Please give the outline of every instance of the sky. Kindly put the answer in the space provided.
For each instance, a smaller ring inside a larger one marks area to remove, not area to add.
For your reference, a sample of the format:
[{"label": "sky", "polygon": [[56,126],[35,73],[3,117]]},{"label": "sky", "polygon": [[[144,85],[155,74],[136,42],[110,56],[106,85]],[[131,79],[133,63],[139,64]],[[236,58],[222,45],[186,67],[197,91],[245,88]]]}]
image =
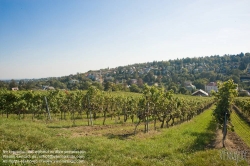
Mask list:
[{"label": "sky", "polygon": [[190,57],[198,57],[215,55],[236,54],[250,52],[250,12],[249,8],[250,4],[250,0],[125,0],[0,0],[0,80],[9,79],[26,79],[56,77],[79,73],[106,68],[112,68],[136,63],[140,63]]}]

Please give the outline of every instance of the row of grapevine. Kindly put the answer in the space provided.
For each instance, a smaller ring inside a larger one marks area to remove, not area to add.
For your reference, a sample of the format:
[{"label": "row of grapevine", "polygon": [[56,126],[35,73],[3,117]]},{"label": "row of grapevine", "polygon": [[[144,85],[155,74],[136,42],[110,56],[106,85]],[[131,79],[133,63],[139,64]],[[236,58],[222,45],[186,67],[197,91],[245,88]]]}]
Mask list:
[{"label": "row of grapevine", "polygon": [[[181,122],[190,120],[193,117],[209,107],[214,101],[210,98],[181,98],[175,97],[173,91],[164,91],[163,89],[152,86],[152,87],[145,85],[142,96],[115,96],[108,92],[101,91],[94,87],[90,87],[87,92],[81,91],[63,91],[59,90],[49,91],[0,91],[0,111],[2,112],[2,116],[12,114],[17,114],[20,120],[22,115],[25,116],[25,114],[32,114],[32,119],[39,115],[43,115],[47,116],[48,111],[51,113],[52,118],[60,115],[61,120],[65,119],[66,115],[70,113],[73,124],[75,124],[76,117],[85,115],[88,121],[88,125],[93,125],[95,120],[99,117],[103,117],[103,126],[105,124],[107,117],[113,118],[120,121],[123,116],[123,121],[126,122],[130,118],[133,124],[136,118],[138,119],[137,126],[143,121],[145,125],[145,131],[148,132],[148,123],[153,120],[155,129],[156,127],[156,122],[160,120],[162,129],[165,123],[167,127],[174,124],[176,119]],[[46,99],[48,100],[49,110],[46,110]]]},{"label": "row of grapevine", "polygon": [[240,109],[242,113],[245,117],[250,118],[250,102],[249,98],[243,97],[245,98],[241,97],[237,97],[239,98],[236,98],[235,103],[236,106]]}]

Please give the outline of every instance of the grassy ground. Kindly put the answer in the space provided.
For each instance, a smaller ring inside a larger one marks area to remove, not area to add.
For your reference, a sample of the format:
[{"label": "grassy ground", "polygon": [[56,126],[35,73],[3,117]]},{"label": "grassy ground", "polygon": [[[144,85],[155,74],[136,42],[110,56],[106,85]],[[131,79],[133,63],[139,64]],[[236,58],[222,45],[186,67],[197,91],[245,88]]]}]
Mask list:
[{"label": "grassy ground", "polygon": [[[145,134],[140,132],[135,136],[132,135],[132,131],[133,125],[115,125],[86,127],[82,126],[72,127],[55,127],[51,124],[22,120],[1,118],[0,125],[0,141],[1,139],[0,153],[4,150],[54,150],[70,151],[78,150],[85,151],[85,165],[141,165],[145,166],[158,165],[173,165],[177,166],[188,165],[215,165],[219,166],[224,165],[236,165],[236,162],[232,160],[222,160],[220,157],[221,150],[211,149],[207,149],[206,146],[215,136],[216,124],[211,115],[213,107],[188,122],[169,128],[155,130],[150,130],[150,132]],[[242,162],[237,165],[248,165]],[[84,132],[85,135],[78,134]],[[90,134],[95,132],[99,134]]]},{"label": "grassy ground", "polygon": [[239,135],[244,142],[250,147],[250,126],[241,118],[240,117],[237,113],[233,112],[231,116],[232,116],[232,124],[234,125],[234,129],[237,135]]}]

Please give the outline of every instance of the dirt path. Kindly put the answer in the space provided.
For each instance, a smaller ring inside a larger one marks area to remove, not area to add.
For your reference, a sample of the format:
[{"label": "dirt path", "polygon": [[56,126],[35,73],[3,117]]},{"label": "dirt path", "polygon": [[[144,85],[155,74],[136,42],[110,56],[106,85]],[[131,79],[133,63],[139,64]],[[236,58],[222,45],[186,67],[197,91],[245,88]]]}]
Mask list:
[{"label": "dirt path", "polygon": [[[245,151],[247,152],[247,156],[246,156],[249,166],[250,164],[250,147],[248,147],[244,141],[234,132],[228,131],[228,133],[227,137],[225,141],[225,148],[229,151],[234,152],[236,151],[241,152]],[[211,144],[209,144],[208,148],[222,149],[223,148],[222,139],[223,137],[222,130],[218,129],[216,132],[216,136],[214,140],[213,140]]]},{"label": "dirt path", "polygon": [[[96,136],[100,136],[100,137],[104,136],[109,138],[128,139],[132,139],[134,136],[134,131],[135,125],[133,124],[115,124],[111,125],[102,125],[86,126],[82,126],[70,128],[71,129],[65,128],[65,130],[70,130],[72,134],[71,133],[70,137],[79,137]],[[142,125],[140,125],[137,130],[136,133],[137,138],[143,138],[154,137],[152,136],[162,133],[157,130],[150,129],[149,133],[144,134],[144,126]],[[60,136],[62,135],[57,135]]]},{"label": "dirt path", "polygon": [[70,129],[72,133],[72,137],[92,136],[101,136],[109,134],[114,134],[116,133],[118,135],[126,134],[130,134],[132,132],[130,131],[133,126],[134,125],[129,125],[127,124],[123,125],[119,124],[120,127],[119,127],[116,125],[107,125],[87,126],[83,126],[72,128]]}]

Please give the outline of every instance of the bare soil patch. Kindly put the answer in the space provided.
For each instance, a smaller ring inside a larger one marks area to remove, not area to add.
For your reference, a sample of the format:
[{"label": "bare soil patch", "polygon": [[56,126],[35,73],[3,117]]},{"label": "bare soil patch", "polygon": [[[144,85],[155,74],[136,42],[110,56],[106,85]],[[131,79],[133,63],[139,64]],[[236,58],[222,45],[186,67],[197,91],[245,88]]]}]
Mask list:
[{"label": "bare soil patch", "polygon": [[76,137],[93,136],[105,136],[112,137],[112,135],[122,137],[122,136],[127,137],[131,134],[133,133],[134,125],[132,124],[116,124],[114,125],[102,125],[86,126],[82,126],[71,128],[70,129],[70,130],[72,133],[71,137]]},{"label": "bare soil patch", "polygon": [[[227,136],[225,142],[225,148],[229,151],[239,151],[241,152],[246,151],[247,153],[247,160],[250,166],[250,147],[248,147],[246,143],[234,132],[228,131]],[[214,139],[207,147],[207,148],[212,149],[210,148],[221,149],[223,148],[222,140],[223,136],[221,128],[216,131],[216,135]]]},{"label": "bare soil patch", "polygon": [[[103,137],[102,136],[106,137],[110,139],[114,139],[114,138],[118,139],[122,139],[122,140],[126,139],[130,139],[134,138],[134,131],[135,125],[133,124],[115,124],[111,125],[103,125],[85,126],[81,126],[69,128],[65,128],[65,130],[71,130],[71,135],[69,136],[74,138],[77,137],[97,136]],[[154,137],[154,136],[159,134],[162,133],[157,130],[150,129],[148,133],[144,133],[144,127],[145,126],[141,125],[137,128],[136,133],[136,138],[142,139]],[[60,136],[62,135],[57,135]]]}]

